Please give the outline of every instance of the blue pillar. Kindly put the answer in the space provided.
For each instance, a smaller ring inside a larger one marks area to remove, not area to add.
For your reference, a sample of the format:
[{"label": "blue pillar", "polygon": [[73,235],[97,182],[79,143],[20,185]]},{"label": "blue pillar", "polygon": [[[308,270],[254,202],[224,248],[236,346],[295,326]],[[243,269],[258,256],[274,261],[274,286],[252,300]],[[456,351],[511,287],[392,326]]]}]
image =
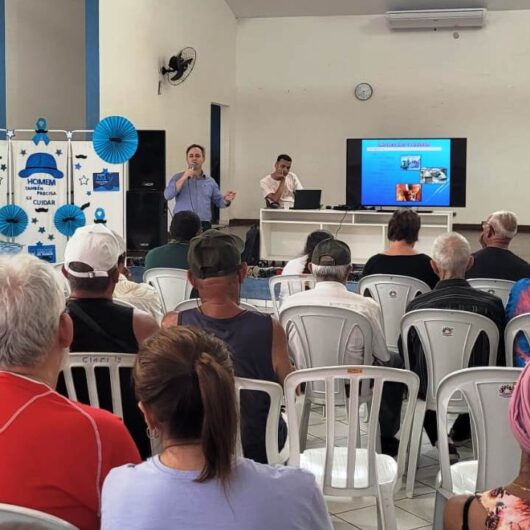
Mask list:
[{"label": "blue pillar", "polygon": [[[86,103],[86,129],[94,129],[100,118],[100,92],[99,69],[99,0],[85,0],[85,55],[86,53],[85,81],[86,87],[85,91]],[[0,0],[3,6],[4,0]]]}]

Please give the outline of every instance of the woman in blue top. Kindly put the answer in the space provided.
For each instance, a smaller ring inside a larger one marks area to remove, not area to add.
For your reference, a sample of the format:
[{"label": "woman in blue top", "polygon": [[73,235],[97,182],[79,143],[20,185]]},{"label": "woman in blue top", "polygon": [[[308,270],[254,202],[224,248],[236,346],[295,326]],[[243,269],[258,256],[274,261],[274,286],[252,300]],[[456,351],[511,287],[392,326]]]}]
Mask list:
[{"label": "woman in blue top", "polygon": [[[507,322],[513,318],[522,314],[530,313],[530,278],[525,278],[516,282],[511,289],[508,302],[506,308],[506,314]],[[524,367],[530,359],[530,346],[524,336],[521,332],[516,335],[513,347],[513,365],[516,367]]]},{"label": "woman in blue top", "polygon": [[285,530],[332,530],[323,497],[312,474],[299,469],[259,464],[247,459],[235,457],[236,433],[238,426],[234,379],[227,349],[223,342],[198,329],[178,326],[163,330],[146,341],[138,354],[133,372],[135,390],[152,437],[160,437],[162,452],[139,465],[127,465],[112,470],[105,480],[102,496],[102,529],[177,529],[264,530],[274,528]]}]

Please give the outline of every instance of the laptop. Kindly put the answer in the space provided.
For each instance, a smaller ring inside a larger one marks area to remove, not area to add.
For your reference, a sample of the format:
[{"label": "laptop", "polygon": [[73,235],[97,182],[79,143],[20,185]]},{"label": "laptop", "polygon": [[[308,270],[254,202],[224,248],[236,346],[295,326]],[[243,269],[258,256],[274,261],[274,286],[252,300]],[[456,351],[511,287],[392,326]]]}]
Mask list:
[{"label": "laptop", "polygon": [[312,190],[304,189],[302,190],[296,190],[295,195],[294,206],[289,209],[305,210],[320,209],[321,205],[321,190]]}]

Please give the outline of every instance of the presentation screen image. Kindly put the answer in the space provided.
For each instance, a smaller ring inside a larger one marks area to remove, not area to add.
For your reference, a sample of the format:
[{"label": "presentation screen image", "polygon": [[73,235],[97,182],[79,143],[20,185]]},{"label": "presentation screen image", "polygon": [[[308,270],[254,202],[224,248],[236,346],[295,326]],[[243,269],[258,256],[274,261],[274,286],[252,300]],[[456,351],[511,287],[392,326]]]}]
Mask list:
[{"label": "presentation screen image", "polygon": [[408,206],[449,206],[451,202],[451,139],[366,139],[361,141],[361,205]]}]

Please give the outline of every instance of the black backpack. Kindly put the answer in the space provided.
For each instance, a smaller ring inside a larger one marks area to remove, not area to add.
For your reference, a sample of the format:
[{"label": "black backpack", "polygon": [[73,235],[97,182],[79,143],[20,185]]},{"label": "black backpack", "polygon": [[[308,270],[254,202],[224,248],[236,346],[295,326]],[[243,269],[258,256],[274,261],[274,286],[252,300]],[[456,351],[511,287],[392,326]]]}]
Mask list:
[{"label": "black backpack", "polygon": [[260,242],[259,225],[253,225],[247,232],[246,234],[244,250],[242,256],[242,261],[246,262],[249,266],[253,266],[257,265],[260,259],[259,255],[260,249]]}]

